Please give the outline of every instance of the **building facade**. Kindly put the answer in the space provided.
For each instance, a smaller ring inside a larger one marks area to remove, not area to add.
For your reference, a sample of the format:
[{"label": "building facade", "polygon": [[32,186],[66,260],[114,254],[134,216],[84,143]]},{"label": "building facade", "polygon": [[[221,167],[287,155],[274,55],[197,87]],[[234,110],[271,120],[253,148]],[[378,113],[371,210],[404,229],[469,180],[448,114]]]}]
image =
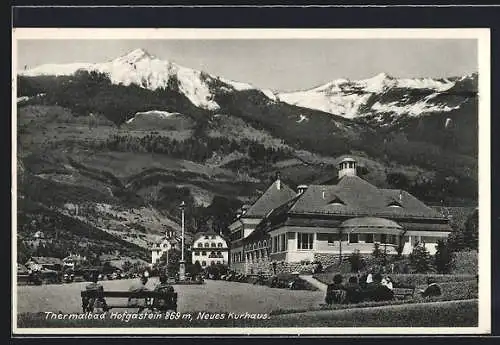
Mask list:
[{"label": "building facade", "polygon": [[180,241],[175,235],[175,231],[167,231],[164,237],[152,245],[151,249],[151,265],[156,264],[164,254],[173,249],[179,249],[180,247],[179,245]]},{"label": "building facade", "polygon": [[223,264],[228,265],[229,261],[229,248],[226,239],[221,235],[214,232],[204,232],[196,234],[193,242],[191,255],[193,264],[198,261],[202,268],[216,264]]},{"label": "building facade", "polygon": [[435,254],[437,242],[441,239],[446,239],[451,231],[447,218],[422,202],[406,191],[391,189],[380,189],[356,175],[357,165],[355,159],[345,158],[339,164],[337,185],[321,185],[299,186],[299,190],[280,205],[269,211],[254,228],[249,235],[243,238],[240,246],[243,265],[231,265],[233,269],[247,273],[275,270],[277,266],[294,271],[300,263],[319,261],[324,265],[329,265],[356,251],[367,256],[373,252],[375,243],[379,244],[380,250],[390,255],[398,253],[409,254],[417,243],[422,243],[431,254]]}]

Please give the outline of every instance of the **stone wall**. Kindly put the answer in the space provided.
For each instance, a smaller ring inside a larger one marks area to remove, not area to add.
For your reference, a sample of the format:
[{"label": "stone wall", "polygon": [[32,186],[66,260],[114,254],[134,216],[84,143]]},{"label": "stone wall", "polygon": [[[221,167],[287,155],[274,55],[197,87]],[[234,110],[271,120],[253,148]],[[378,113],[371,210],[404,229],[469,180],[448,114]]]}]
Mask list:
[{"label": "stone wall", "polygon": [[[321,262],[322,266],[325,268],[334,264],[338,264],[339,260],[339,254],[329,253],[315,253],[314,256],[314,260],[317,261]],[[347,255],[343,255],[342,260],[343,258],[343,262],[349,256]]]}]

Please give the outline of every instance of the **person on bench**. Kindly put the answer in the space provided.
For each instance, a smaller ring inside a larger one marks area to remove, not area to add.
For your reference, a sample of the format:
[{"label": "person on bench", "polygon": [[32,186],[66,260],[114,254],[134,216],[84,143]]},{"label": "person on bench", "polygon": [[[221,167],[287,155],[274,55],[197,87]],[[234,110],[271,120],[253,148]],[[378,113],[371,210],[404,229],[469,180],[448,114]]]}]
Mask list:
[{"label": "person on bench", "polygon": [[362,299],[362,292],[357,276],[351,276],[348,281],[349,282],[345,285],[346,295],[346,303],[359,303]]},{"label": "person on bench", "polygon": [[382,275],[379,273],[375,273],[373,276],[373,282],[370,284],[368,284],[365,293],[366,299],[372,301],[383,301],[392,300],[394,297],[394,292],[384,285],[382,285]]},{"label": "person on bench", "polygon": [[[154,291],[159,292],[172,294],[175,292],[173,287],[169,284],[167,282],[168,278],[166,274],[161,274],[159,280],[160,280],[159,284],[155,287]],[[172,299],[168,300],[160,298],[155,298],[153,302],[153,307],[159,311],[161,312],[165,312],[173,308],[171,300]]]},{"label": "person on bench", "polygon": [[345,303],[346,299],[346,291],[344,285],[342,284],[343,278],[341,274],[336,274],[333,279],[333,284],[328,284],[325,300],[326,304],[341,304]]},{"label": "person on bench", "polygon": [[[133,292],[150,291],[146,287],[146,285],[148,281],[148,274],[144,273],[140,278],[139,281],[134,283],[129,289],[129,291]],[[129,307],[138,308],[138,313],[140,313],[147,308],[147,299],[141,298],[130,297],[128,301],[128,303]]]},{"label": "person on bench", "polygon": [[[96,298],[89,298],[84,301],[84,307],[85,311],[89,311],[90,312],[94,311],[94,308],[99,309],[103,311],[107,311],[107,307],[106,300],[102,297],[98,297]],[[94,291],[103,292],[104,290],[102,285],[98,283],[98,273],[94,272],[91,276],[91,283],[86,286],[86,291]]]},{"label": "person on bench", "polygon": [[428,285],[426,289],[424,290],[420,290],[419,293],[420,293],[422,297],[431,297],[440,296],[441,294],[441,289],[440,287],[433,278],[429,277],[427,280]]}]

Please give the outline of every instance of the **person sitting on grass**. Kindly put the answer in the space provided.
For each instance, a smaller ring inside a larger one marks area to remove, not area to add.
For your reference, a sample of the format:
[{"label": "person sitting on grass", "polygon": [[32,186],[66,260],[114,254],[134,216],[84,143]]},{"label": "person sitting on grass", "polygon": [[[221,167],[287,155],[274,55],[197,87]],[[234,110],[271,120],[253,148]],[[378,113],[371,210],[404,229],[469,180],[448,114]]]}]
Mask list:
[{"label": "person sitting on grass", "polygon": [[341,274],[336,274],[333,279],[333,283],[328,285],[325,300],[326,304],[341,304],[345,303],[346,299],[346,291],[344,285],[342,284],[343,278]]},{"label": "person sitting on grass", "polygon": [[[166,274],[161,274],[159,278],[159,284],[155,287],[154,291],[159,292],[165,293],[172,294],[174,293],[174,289],[171,285],[167,283],[168,278]],[[162,312],[165,312],[170,309],[175,309],[172,305],[171,300],[168,300],[160,298],[155,298],[153,302],[153,304],[154,308]]]},{"label": "person sitting on grass", "polygon": [[[148,279],[149,273],[148,275],[147,270],[140,278],[139,282],[135,282],[129,289],[129,291],[134,292],[148,291],[149,290],[146,286]],[[128,301],[128,306],[134,308],[134,307],[138,308],[138,313],[140,313],[147,308],[147,299],[141,298],[130,297]]]},{"label": "person sitting on grass", "polygon": [[359,303],[362,299],[362,291],[360,286],[358,282],[358,278],[355,276],[351,276],[348,281],[348,282],[345,287],[346,293],[346,302],[349,303]]},{"label": "person sitting on grass", "polygon": [[436,282],[434,278],[428,277],[427,280],[428,287],[424,290],[420,290],[419,293],[420,293],[422,297],[431,297],[440,296],[441,294],[441,289],[439,285]]},{"label": "person sitting on grass", "polygon": [[392,279],[388,276],[384,278],[383,277],[381,284],[387,287],[388,289],[393,290],[393,284]]},{"label": "person sitting on grass", "polygon": [[[83,308],[85,312],[86,311],[93,312],[95,308],[103,311],[107,311],[107,305],[105,299],[101,295],[96,297],[89,298],[84,300],[84,304]],[[98,281],[98,273],[96,272],[90,275],[91,281],[86,287],[86,291],[92,291],[103,292],[104,290],[102,285]]]},{"label": "person sitting on grass", "polygon": [[385,301],[394,299],[394,294],[392,290],[391,290],[386,286],[382,285],[381,280],[382,282],[382,276],[379,272],[373,275],[373,283],[367,285],[367,288],[365,293],[367,298],[372,301]]}]

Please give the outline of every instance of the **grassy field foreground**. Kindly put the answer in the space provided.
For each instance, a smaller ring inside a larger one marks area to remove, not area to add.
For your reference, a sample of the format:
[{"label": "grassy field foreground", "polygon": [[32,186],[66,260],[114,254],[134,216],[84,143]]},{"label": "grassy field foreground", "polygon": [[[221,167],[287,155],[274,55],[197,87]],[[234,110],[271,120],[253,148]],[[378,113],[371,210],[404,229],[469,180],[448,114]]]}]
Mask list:
[{"label": "grassy field foreground", "polygon": [[[18,315],[18,328],[77,328],[81,327],[90,328],[147,327],[161,328],[184,327],[478,327],[478,300],[463,300],[387,306],[338,310],[327,310],[281,315],[234,313],[206,313],[202,312],[184,313],[179,313],[179,319],[168,320],[163,319],[137,319],[113,318],[108,314],[104,319],[78,320],[61,320],[47,318],[45,313],[25,313]],[[191,315],[189,319],[183,315]]]}]

